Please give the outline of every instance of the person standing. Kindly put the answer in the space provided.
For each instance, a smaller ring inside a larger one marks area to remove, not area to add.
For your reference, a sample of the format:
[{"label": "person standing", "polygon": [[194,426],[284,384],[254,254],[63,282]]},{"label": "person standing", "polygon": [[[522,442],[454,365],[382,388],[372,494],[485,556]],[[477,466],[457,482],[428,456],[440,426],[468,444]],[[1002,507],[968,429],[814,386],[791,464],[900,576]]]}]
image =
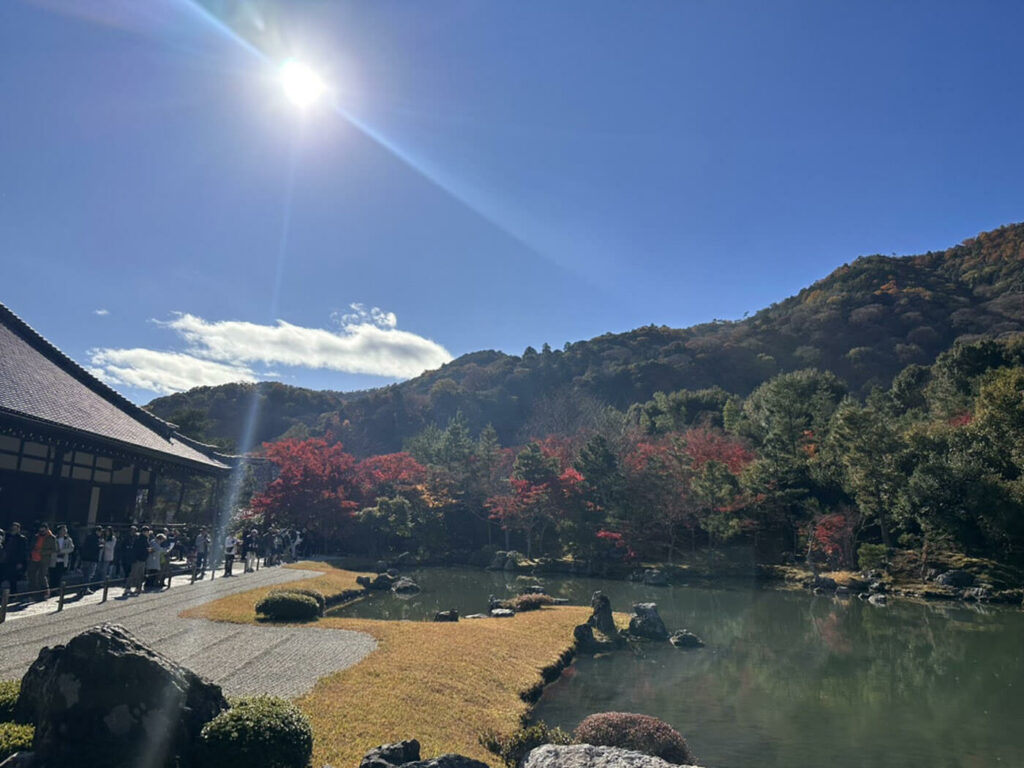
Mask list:
[{"label": "person standing", "polygon": [[81,564],[83,577],[86,584],[91,583],[95,578],[101,561],[102,539],[102,528],[97,526],[85,536],[81,552]]},{"label": "person standing", "polygon": [[204,575],[211,543],[211,538],[206,527],[202,527],[194,540],[195,554],[195,569],[202,579]]},{"label": "person standing", "polygon": [[225,538],[224,545],[224,576],[227,577],[233,576],[232,569],[238,543],[236,538],[233,533],[228,533]]},{"label": "person standing", "polygon": [[28,543],[25,537],[21,532],[21,524],[13,521],[5,537],[4,548],[5,561],[3,568],[0,572],[0,583],[6,581],[11,592],[17,593],[17,583],[24,578],[28,556]]},{"label": "person standing", "polygon": [[[27,571],[28,585],[29,592],[44,592],[44,599],[48,599],[50,587],[48,575],[51,564],[56,555],[56,538],[50,530],[46,522],[40,524],[28,555]],[[33,599],[41,599],[37,597]]]},{"label": "person standing", "polygon": [[115,559],[117,551],[118,538],[111,527],[107,527],[103,534],[101,541],[100,554],[100,562],[99,575],[102,579],[107,580],[115,576],[116,563]]},{"label": "person standing", "polygon": [[131,554],[131,563],[125,587],[124,596],[130,595],[134,589],[136,595],[141,594],[147,559],[149,554],[149,528],[144,528],[135,535],[128,548]]},{"label": "person standing", "polygon": [[136,525],[131,525],[128,531],[123,536],[119,537],[115,552],[115,556],[121,570],[123,578],[127,581],[134,560],[133,549],[134,543],[138,535],[138,529]]},{"label": "person standing", "polygon": [[71,563],[71,558],[75,548],[75,544],[69,533],[66,525],[60,525],[57,530],[56,545],[56,550],[51,560],[50,577],[50,585],[55,588],[60,587],[64,580],[65,574],[68,570]]}]

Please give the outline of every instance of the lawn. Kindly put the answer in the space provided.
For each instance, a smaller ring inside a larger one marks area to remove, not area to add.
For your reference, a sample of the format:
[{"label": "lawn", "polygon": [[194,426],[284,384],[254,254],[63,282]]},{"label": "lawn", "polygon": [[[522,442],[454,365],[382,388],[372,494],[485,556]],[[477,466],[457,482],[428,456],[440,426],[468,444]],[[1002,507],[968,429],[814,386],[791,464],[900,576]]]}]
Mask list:
[{"label": "lawn", "polygon": [[[312,691],[295,701],[311,720],[315,736],[313,765],[356,766],[366,750],[382,743],[417,737],[424,758],[453,751],[495,764],[498,760],[478,744],[478,735],[489,730],[507,733],[516,729],[530,708],[522,695],[542,683],[544,669],[557,665],[573,645],[572,627],[587,620],[591,609],[577,606],[560,606],[519,614],[510,619],[484,619],[445,623],[370,620],[329,617],[320,619],[315,626],[363,631],[378,639],[379,649],[357,665],[319,680]],[[261,589],[227,597],[186,612],[184,616],[236,622],[256,622],[254,605],[270,589]],[[323,572],[321,576],[289,585],[316,588],[328,595],[355,588],[356,573],[338,570],[327,564],[305,562],[295,566]]]}]

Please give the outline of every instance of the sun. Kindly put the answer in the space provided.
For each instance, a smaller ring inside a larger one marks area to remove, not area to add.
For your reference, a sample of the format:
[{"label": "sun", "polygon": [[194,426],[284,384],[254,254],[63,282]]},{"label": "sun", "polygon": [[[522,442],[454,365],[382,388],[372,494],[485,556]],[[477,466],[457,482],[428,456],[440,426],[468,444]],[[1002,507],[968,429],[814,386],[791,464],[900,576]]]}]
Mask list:
[{"label": "sun", "polygon": [[321,98],[327,90],[326,84],[316,72],[307,65],[294,59],[288,59],[280,67],[278,77],[286,96],[292,103],[301,108],[309,107]]}]

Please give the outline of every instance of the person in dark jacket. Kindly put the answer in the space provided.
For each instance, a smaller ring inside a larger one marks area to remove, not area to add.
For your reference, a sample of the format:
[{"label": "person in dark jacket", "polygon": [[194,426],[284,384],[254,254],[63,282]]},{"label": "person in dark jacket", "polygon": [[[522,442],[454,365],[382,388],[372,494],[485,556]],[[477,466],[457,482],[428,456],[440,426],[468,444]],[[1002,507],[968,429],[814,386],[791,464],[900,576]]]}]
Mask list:
[{"label": "person in dark jacket", "polygon": [[134,588],[136,595],[141,594],[146,568],[146,564],[150,551],[150,530],[147,526],[139,531],[130,545],[131,556],[132,560],[125,588],[124,596],[129,596]]},{"label": "person in dark jacket", "polygon": [[81,566],[84,579],[86,583],[91,583],[95,578],[101,560],[102,542],[102,528],[98,526],[93,529],[85,536],[81,553]]},{"label": "person in dark jacket", "polygon": [[21,524],[13,521],[5,537],[4,546],[4,562],[0,572],[0,587],[5,580],[11,592],[17,592],[17,583],[24,578],[28,556],[28,542],[21,530]]}]

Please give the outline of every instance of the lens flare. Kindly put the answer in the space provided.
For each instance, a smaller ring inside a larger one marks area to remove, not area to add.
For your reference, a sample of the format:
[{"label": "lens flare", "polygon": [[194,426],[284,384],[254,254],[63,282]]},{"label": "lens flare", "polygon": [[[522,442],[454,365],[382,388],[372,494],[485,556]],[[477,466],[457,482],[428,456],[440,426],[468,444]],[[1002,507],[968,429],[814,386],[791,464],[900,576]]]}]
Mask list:
[{"label": "lens flare", "polygon": [[293,59],[289,59],[282,64],[279,71],[279,80],[288,99],[300,108],[307,108],[320,99],[327,90],[327,86],[318,74],[307,65]]}]

